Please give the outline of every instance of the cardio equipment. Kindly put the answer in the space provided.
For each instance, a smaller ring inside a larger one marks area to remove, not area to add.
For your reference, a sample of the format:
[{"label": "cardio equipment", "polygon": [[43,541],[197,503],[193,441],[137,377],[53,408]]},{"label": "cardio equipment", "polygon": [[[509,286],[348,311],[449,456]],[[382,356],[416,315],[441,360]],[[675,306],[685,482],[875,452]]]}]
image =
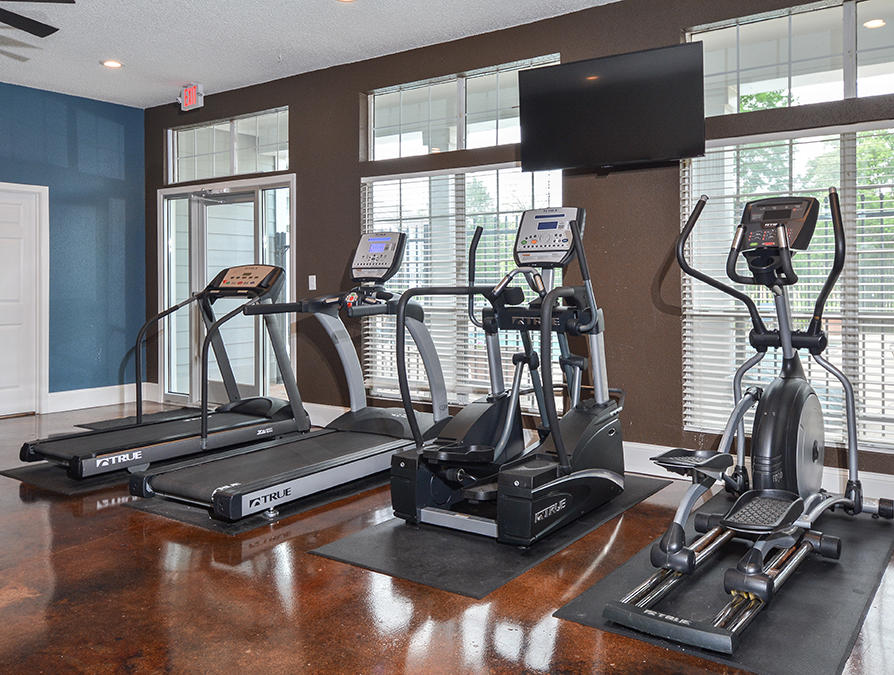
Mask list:
[{"label": "cardio equipment", "polygon": [[[488,536],[504,543],[527,546],[613,498],[623,490],[623,454],[620,416],[624,393],[614,389],[620,400],[610,399],[605,366],[602,311],[597,308],[581,239],[585,215],[584,209],[567,207],[526,210],[520,220],[514,247],[515,267],[494,287],[474,285],[476,250],[483,228],[476,229],[469,255],[470,287],[419,287],[404,292],[398,305],[397,355],[400,390],[417,446],[393,455],[390,494],[395,515],[411,523],[426,523]],[[484,330],[490,377],[490,395],[466,406],[428,443],[419,431],[412,405],[406,369],[404,319],[409,300],[418,295],[469,295],[469,319]],[[519,406],[523,371],[527,367],[541,414],[541,441],[525,452]],[[560,363],[572,405],[560,419],[556,411],[552,374],[552,332],[558,335]],[[499,331],[519,331],[523,350],[513,356],[514,373],[511,387],[504,388]],[[554,269],[564,269],[576,257],[584,284],[551,288]],[[570,352],[568,336],[584,336],[589,344],[590,359]],[[523,289],[508,285],[520,274],[538,297],[523,307]],[[589,368],[594,386],[594,398],[581,398],[581,374]],[[479,294],[488,300],[480,321],[473,315],[473,298]],[[531,331],[540,333],[540,355],[532,348]]]},{"label": "cardio equipment", "polygon": [[[744,303],[751,317],[750,343],[757,353],[740,366],[733,379],[735,406],[723,433],[718,451],[674,449],[652,459],[660,466],[693,480],[668,529],[651,551],[651,563],[658,571],[618,601],[608,604],[603,611],[607,619],[652,635],[719,652],[732,653],[742,632],[811,553],[837,560],[842,545],[839,539],[812,529],[825,510],[840,509],[854,516],[862,512],[889,519],[894,517],[894,503],[887,499],[864,499],[858,475],[854,391],[846,375],[822,356],[829,342],[822,326],[823,307],[845,263],[845,240],[837,191],[830,187],[829,195],[835,243],[834,262],[817,299],[807,330],[793,330],[788,288],[799,281],[791,263],[794,253],[808,248],[817,221],[819,201],[809,197],[785,197],[747,202],[727,259],[727,275],[737,283],[765,286],[773,294],[778,328],[769,331],[751,297],[691,267],[685,258],[685,245],[708,199],[702,195],[677,241],[676,254],[683,271]],[[805,348],[815,362],[837,378],[843,387],[846,405],[849,477],[844,495],[829,493],[821,487],[824,452],[823,414],[816,394],[807,380],[798,354]],[[661,599],[702,566],[731,539],[743,540],[749,547],[735,568],[726,569],[723,585],[731,600],[713,618],[693,619],[668,615],[657,608]],[[718,480],[737,498],[725,514],[696,513],[694,528],[701,535],[689,543],[684,528],[697,501]],[[749,387],[742,393],[742,376],[760,361],[771,347],[782,351],[781,373],[765,387]],[[744,415],[757,403],[751,439],[751,479],[745,466]],[[746,260],[750,275],[741,275],[736,268],[740,253]]]},{"label": "cardio equipment", "polygon": [[[201,457],[131,476],[130,491],[134,495],[179,501],[208,509],[214,517],[232,522],[259,512],[272,519],[278,515],[277,508],[303,497],[389,469],[392,454],[409,446],[412,435],[403,409],[367,406],[362,369],[354,344],[340,316],[341,311],[351,318],[395,314],[397,303],[383,285],[400,267],[406,243],[405,234],[396,231],[363,235],[351,264],[352,280],[359,285],[345,293],[316,297],[292,303],[258,305],[244,308],[246,314],[304,313],[315,316],[334,344],[347,380],[351,409],[320,430],[295,439],[285,438],[226,451],[211,457]],[[415,304],[405,308],[408,328],[414,339],[431,386],[433,413],[425,414],[421,425],[425,434],[436,434],[449,419],[445,385],[434,343],[423,322],[422,308]]]},{"label": "cardio equipment", "polygon": [[[283,268],[269,265],[242,265],[224,269],[202,290],[148,319],[139,331],[135,348],[137,423],[98,430],[56,435],[24,443],[20,451],[20,460],[27,462],[46,460],[66,468],[70,478],[80,479],[121,470],[143,470],[151,463],[203,451],[223,448],[255,440],[258,436],[275,437],[294,432],[307,432],[311,426],[299,395],[286,348],[272,317],[265,317],[267,332],[289,401],[266,397],[241,398],[220,332],[221,326],[251,305],[270,305],[286,280]],[[206,329],[202,350],[202,409],[184,413],[185,417],[172,418],[142,414],[141,354],[143,341],[150,327],[165,317],[192,303],[197,303]],[[229,401],[212,412],[208,411],[208,378],[209,350],[213,350]],[[217,319],[212,306],[220,298],[244,299],[244,303]]]}]

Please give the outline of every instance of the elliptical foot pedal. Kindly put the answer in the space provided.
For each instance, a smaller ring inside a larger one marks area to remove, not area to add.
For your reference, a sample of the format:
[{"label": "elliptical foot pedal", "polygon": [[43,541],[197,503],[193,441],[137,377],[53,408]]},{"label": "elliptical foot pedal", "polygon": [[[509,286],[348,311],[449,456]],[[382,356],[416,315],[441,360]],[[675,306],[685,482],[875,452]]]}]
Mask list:
[{"label": "elliptical foot pedal", "polygon": [[481,502],[496,501],[498,494],[498,484],[496,481],[483,484],[470,486],[462,490],[462,494],[465,499],[475,502]]},{"label": "elliptical foot pedal", "polygon": [[708,471],[715,473],[722,472],[734,463],[733,455],[710,450],[690,450],[678,448],[649,459],[660,466],[672,472],[690,476],[694,473],[704,473]]},{"label": "elliptical foot pedal", "polygon": [[422,454],[424,458],[431,461],[448,463],[452,462],[489,463],[494,461],[494,450],[493,446],[478,445],[472,444],[453,443],[448,445],[439,445],[423,450]]},{"label": "elliptical foot pedal", "polygon": [[767,489],[748,491],[740,496],[720,521],[720,525],[734,531],[742,533],[764,535],[787,527],[794,523],[803,513],[804,505],[803,499],[799,495],[785,490]]}]

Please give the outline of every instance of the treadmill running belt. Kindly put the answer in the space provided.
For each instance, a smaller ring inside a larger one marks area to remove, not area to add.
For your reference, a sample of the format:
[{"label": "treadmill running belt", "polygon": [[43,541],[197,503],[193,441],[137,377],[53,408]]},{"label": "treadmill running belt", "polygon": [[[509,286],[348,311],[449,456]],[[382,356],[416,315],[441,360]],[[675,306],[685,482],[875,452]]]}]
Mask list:
[{"label": "treadmill running belt", "polygon": [[194,465],[154,476],[151,480],[152,489],[157,492],[204,503],[210,503],[214,492],[223,487],[276,477],[282,473],[296,470],[381,445],[395,443],[398,439],[391,437],[365,433],[347,432],[337,432],[298,440],[269,448]]},{"label": "treadmill running belt", "polygon": [[[144,414],[142,424],[152,424],[164,421],[169,421],[177,419],[185,419],[195,417],[200,415],[200,410],[192,407],[182,407],[170,410],[165,410],[154,413]],[[100,420],[78,424],[78,427],[95,431],[106,430],[136,425],[136,416],[127,416],[129,417]]]},{"label": "treadmill running belt", "polygon": [[[190,419],[161,422],[144,426],[98,432],[87,432],[65,437],[50,438],[35,445],[37,452],[43,455],[61,459],[67,459],[73,457],[90,457],[110,451],[121,450],[164,442],[199,435],[201,423],[196,417]],[[208,433],[263,422],[258,417],[229,412],[212,414],[208,420]]]}]

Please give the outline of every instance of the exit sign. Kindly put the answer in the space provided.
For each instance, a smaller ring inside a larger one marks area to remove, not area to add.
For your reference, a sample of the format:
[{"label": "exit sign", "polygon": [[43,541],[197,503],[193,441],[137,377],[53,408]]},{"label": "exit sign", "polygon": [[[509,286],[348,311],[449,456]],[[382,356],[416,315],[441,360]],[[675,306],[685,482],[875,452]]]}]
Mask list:
[{"label": "exit sign", "polygon": [[199,84],[189,84],[182,87],[178,99],[182,111],[188,111],[197,108],[203,107],[204,101],[203,87]]}]

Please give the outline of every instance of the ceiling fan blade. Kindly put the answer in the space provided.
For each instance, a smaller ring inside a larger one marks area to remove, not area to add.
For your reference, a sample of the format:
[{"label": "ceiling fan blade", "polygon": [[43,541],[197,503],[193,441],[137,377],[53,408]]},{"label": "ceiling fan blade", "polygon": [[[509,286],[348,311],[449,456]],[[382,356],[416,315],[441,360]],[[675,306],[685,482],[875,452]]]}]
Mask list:
[{"label": "ceiling fan blade", "polygon": [[56,32],[58,28],[46,24],[6,10],[0,9],[0,23],[6,24],[13,27],[27,32],[38,37],[44,38]]},{"label": "ceiling fan blade", "polygon": [[21,62],[27,62],[31,58],[21,55],[1,49],[0,50],[0,56],[4,56],[13,60]]}]

